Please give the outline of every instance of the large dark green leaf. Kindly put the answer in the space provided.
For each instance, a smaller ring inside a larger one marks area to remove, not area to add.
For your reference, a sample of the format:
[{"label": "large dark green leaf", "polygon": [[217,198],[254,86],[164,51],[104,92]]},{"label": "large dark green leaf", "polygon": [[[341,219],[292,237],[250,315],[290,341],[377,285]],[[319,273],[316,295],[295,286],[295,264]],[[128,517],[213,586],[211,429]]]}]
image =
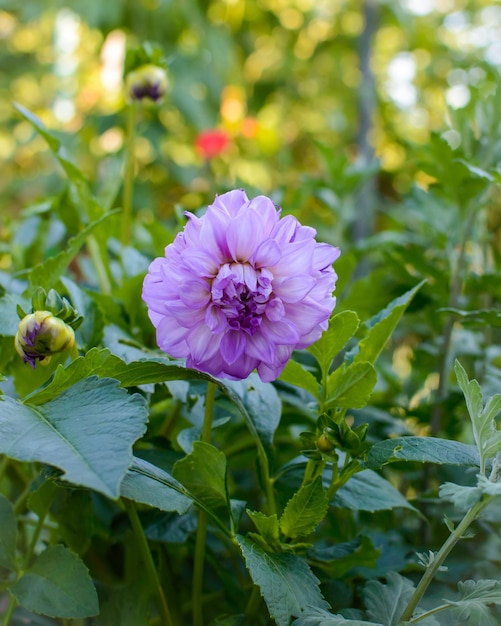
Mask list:
[{"label": "large dark green leaf", "polygon": [[267,605],[271,616],[279,626],[288,626],[291,616],[298,616],[310,606],[326,609],[330,607],[323,598],[319,589],[319,582],[303,559],[291,553],[268,553],[252,541],[238,534],[237,539],[243,554],[247,568],[255,584],[259,587]]},{"label": "large dark green leaf", "polygon": [[225,381],[223,387],[229,396],[239,408],[245,418],[252,432],[258,436],[261,441],[267,448],[271,447],[275,431],[278,426],[281,415],[281,402],[274,386],[270,383],[263,383],[256,374],[251,374],[247,379],[240,381]]},{"label": "large dark green leaf", "polygon": [[210,509],[214,510],[223,507],[229,508],[229,504],[226,485],[226,458],[223,452],[208,443],[196,440],[193,444],[193,451],[185,457],[175,463],[172,471],[174,478],[180,482],[191,494],[201,501]]},{"label": "large dark green leaf", "polygon": [[454,441],[431,437],[408,436],[385,440],[377,443],[369,449],[363,465],[367,468],[378,469],[389,463],[400,461],[413,461],[427,463],[474,466],[479,466],[479,458],[477,450],[474,446]]},{"label": "large dark green leaf", "polygon": [[62,469],[64,479],[71,483],[93,489],[113,498],[119,497],[121,481],[132,461],[132,444],[145,432],[147,413],[144,399],[138,394],[130,396],[126,390],[119,388],[116,380],[91,377],[80,381],[49,402],[35,407],[6,397],[0,397],[0,452],[21,461],[39,461]]},{"label": "large dark green leaf", "polygon": [[337,493],[334,498],[332,504],[339,507],[355,510],[362,510],[372,512],[383,510],[391,510],[394,508],[405,508],[417,511],[391,483],[378,474],[370,470],[367,470],[353,476]]},{"label": "large dark green leaf", "polygon": [[70,619],[89,617],[97,614],[99,610],[97,594],[86,567],[79,557],[61,545],[57,545],[48,548],[38,556],[32,566],[25,571],[20,579],[10,587],[10,591],[16,598],[19,604],[31,611],[54,617],[60,617]]},{"label": "large dark green leaf", "polygon": [[127,472],[121,484],[121,495],[132,500],[155,507],[164,511],[175,511],[180,514],[185,513],[191,505],[191,499],[182,493],[184,489],[170,474],[146,461],[135,457],[133,463]]},{"label": "large dark green leaf", "polygon": [[300,487],[300,488],[288,502],[280,519],[280,527],[284,535],[293,539],[310,534],[316,527],[324,517],[327,511],[329,503],[327,494],[322,485],[322,479],[320,475],[316,480]]}]

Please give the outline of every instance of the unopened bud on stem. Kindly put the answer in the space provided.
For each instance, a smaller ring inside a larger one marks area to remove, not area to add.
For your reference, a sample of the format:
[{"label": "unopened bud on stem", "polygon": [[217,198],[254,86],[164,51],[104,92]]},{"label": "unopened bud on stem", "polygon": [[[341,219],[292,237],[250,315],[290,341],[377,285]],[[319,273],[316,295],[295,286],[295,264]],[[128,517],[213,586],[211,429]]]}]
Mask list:
[{"label": "unopened bud on stem", "polygon": [[52,355],[71,349],[75,344],[75,335],[72,327],[48,311],[37,311],[27,315],[20,321],[14,342],[16,350],[25,363],[29,363],[35,369],[37,359],[43,365],[48,364]]}]

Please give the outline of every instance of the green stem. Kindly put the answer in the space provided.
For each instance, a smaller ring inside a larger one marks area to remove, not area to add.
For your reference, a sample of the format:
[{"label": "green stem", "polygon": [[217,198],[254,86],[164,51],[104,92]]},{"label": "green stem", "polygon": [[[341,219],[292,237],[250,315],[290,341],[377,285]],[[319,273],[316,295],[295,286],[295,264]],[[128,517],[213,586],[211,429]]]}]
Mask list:
[{"label": "green stem", "polygon": [[13,596],[11,596],[7,609],[4,615],[4,620],[3,618],[2,626],[9,626],[14,610],[17,604],[16,598]]},{"label": "green stem", "polygon": [[[208,517],[206,511],[200,510],[198,514],[198,522],[195,546],[192,597],[193,626],[203,626],[203,610],[202,601],[203,579],[205,556],[207,528]],[[215,403],[216,385],[212,382],[208,382],[205,405],[204,416],[201,438],[203,442],[210,443],[211,437],[213,415]]]},{"label": "green stem", "polygon": [[9,463],[9,457],[5,455],[1,458],[0,465],[0,482],[2,481]]},{"label": "green stem", "polygon": [[28,568],[34,552],[39,536],[44,526],[46,516],[48,512],[48,507],[44,514],[40,515],[28,548],[23,564],[22,569]]},{"label": "green stem", "polygon": [[245,615],[249,623],[254,623],[255,620],[262,603],[262,598],[260,590],[258,586],[254,585],[245,611]]},{"label": "green stem", "polygon": [[110,276],[107,270],[107,264],[103,259],[99,247],[99,245],[96,239],[93,235],[89,235],[86,241],[87,247],[95,269],[101,293],[110,294],[112,290]]},{"label": "green stem", "polygon": [[156,591],[159,609],[162,616],[164,626],[172,626],[173,623],[167,603],[152,556],[149,546],[134,503],[124,498],[123,502],[129,518],[137,543],[139,549],[146,568],[146,573],[151,585]]},{"label": "green stem", "polygon": [[122,232],[122,242],[123,246],[128,246],[131,235],[132,207],[132,202],[133,186],[135,170],[135,157],[134,153],[135,145],[136,117],[136,107],[134,103],[130,103],[128,108],[125,153],[125,162],[123,186],[123,201]]},{"label": "green stem", "polygon": [[409,624],[413,624],[423,620],[432,615],[445,610],[451,608],[451,604],[444,604],[422,613],[418,616],[408,621]]},{"label": "green stem", "polygon": [[491,501],[492,497],[489,497],[482,500],[469,509],[462,520],[450,535],[425,571],[408,604],[401,616],[399,623],[405,622],[411,619],[416,608],[438,570],[456,544],[463,536],[467,529],[485,507]]}]

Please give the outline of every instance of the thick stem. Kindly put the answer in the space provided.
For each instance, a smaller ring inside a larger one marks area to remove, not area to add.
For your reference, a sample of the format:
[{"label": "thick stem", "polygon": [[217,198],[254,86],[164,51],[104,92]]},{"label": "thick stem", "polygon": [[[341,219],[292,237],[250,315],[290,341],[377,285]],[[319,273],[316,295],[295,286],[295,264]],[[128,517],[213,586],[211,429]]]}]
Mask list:
[{"label": "thick stem", "polygon": [[126,135],[125,158],[125,162],[123,188],[123,201],[122,232],[122,242],[123,246],[128,246],[131,235],[132,209],[132,202],[133,186],[135,171],[135,153],[136,109],[135,103],[128,104],[128,111]]},{"label": "thick stem", "polygon": [[[200,510],[198,516],[198,522],[195,545],[192,593],[193,626],[203,626],[203,613],[202,600],[203,580],[207,526],[208,519],[206,511]],[[216,385],[209,381],[207,390],[203,424],[201,438],[203,442],[210,443],[214,408],[215,404]]]},{"label": "thick stem", "polygon": [[124,498],[123,502],[129,518],[140,553],[146,568],[146,574],[150,582],[151,586],[155,589],[159,608],[162,618],[164,626],[172,626],[173,624],[167,603],[152,556],[149,546],[134,503]]},{"label": "thick stem", "polygon": [[466,530],[490,501],[493,498],[489,497],[482,500],[469,509],[459,524],[450,535],[424,573],[407,606],[400,618],[399,623],[410,620],[417,606],[440,567],[456,544],[463,536]]}]

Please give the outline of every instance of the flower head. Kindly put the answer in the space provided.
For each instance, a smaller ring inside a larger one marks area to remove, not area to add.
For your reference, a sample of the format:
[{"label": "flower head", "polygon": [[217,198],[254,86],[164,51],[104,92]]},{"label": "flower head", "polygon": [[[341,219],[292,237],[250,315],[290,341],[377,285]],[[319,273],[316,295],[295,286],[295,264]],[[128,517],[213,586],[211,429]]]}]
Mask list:
[{"label": "flower head", "polygon": [[146,64],[128,73],[126,77],[126,85],[125,85],[127,96],[131,101],[140,101],[144,99],[148,99],[156,103],[163,98],[167,90],[168,86],[167,74],[164,68],[150,64]]},{"label": "flower head", "polygon": [[316,341],[327,327],[329,317],[335,305],[335,299],[332,295],[337,277],[331,265],[341,253],[338,248],[314,241],[315,229],[301,225],[293,216],[280,217],[280,212],[268,197],[262,196],[249,200],[243,190],[234,190],[217,197],[200,219],[189,212],[186,227],[165,250],[165,257],[154,259],[143,283],[143,298],[148,307],[150,319],[156,328],[158,347],[175,358],[187,358],[187,366],[220,377],[244,379],[255,369],[263,381],[271,381],[278,377],[295,349],[304,348]]},{"label": "flower head", "polygon": [[209,160],[222,154],[228,146],[230,141],[228,134],[224,130],[218,129],[212,129],[210,130],[202,131],[196,138],[195,144],[198,151],[204,159]]},{"label": "flower head", "polygon": [[39,310],[25,316],[19,323],[14,342],[15,349],[25,362],[35,368],[37,360],[44,365],[48,364],[52,355],[62,352],[73,347],[75,343],[75,335],[72,327],[59,318],[54,316],[51,312]]}]

